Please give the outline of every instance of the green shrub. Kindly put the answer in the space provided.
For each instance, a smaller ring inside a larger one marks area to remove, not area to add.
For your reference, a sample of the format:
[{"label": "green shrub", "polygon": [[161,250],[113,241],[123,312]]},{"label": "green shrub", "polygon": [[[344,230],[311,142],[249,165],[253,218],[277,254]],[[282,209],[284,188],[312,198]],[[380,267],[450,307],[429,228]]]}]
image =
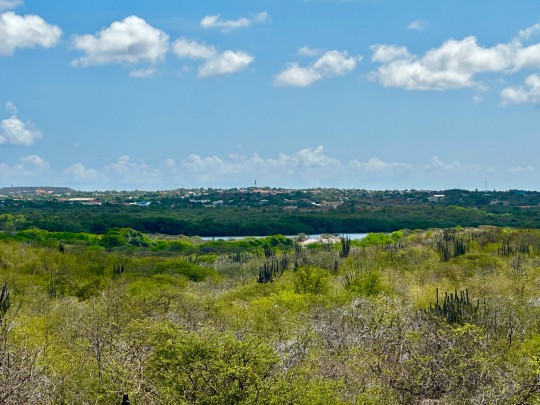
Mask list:
[{"label": "green shrub", "polygon": [[175,329],[162,327],[155,338],[153,345],[155,349],[150,360],[149,374],[154,386],[156,386],[162,398],[169,403],[226,404],[248,404],[261,403],[261,398],[270,388],[278,358],[272,349],[267,344],[252,337],[241,340],[230,334],[207,330],[200,334],[183,332]]},{"label": "green shrub", "polygon": [[111,228],[102,236],[100,241],[100,245],[105,247],[110,248],[126,246],[132,246],[147,247],[153,244],[152,240],[142,233],[136,230],[129,228]]},{"label": "green shrub", "polygon": [[294,275],[294,284],[295,292],[301,294],[320,294],[326,292],[329,286],[329,275],[328,271],[318,267],[312,266],[307,266],[298,268]]},{"label": "green shrub", "polygon": [[174,274],[183,275],[192,281],[199,282],[206,280],[208,277],[213,276],[218,274],[214,270],[203,267],[189,262],[184,260],[170,260],[157,264],[157,269],[159,273],[170,273]]},{"label": "green shrub", "polygon": [[345,274],[344,285],[345,288],[350,291],[357,294],[367,296],[376,296],[384,290],[380,275],[376,272],[357,269]]},{"label": "green shrub", "polygon": [[360,241],[360,245],[365,247],[369,246],[380,245],[384,245],[389,243],[393,243],[399,238],[399,234],[397,238],[385,233],[370,233]]}]

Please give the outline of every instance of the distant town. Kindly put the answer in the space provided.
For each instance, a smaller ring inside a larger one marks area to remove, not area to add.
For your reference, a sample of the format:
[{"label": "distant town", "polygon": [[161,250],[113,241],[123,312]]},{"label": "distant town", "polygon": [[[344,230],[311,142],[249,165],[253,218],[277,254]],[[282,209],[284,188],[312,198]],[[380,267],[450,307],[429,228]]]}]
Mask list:
[{"label": "distant town", "polygon": [[0,188],[0,202],[1,206],[23,204],[28,201],[67,204],[96,205],[105,205],[159,206],[173,208],[207,207],[211,208],[228,207],[280,207],[286,210],[313,211],[324,211],[338,208],[355,207],[410,205],[453,205],[463,207],[508,207],[525,209],[540,207],[540,191],[513,190],[501,191],[451,189],[447,190],[377,190],[324,188],[303,189],[259,188],[255,187],[226,189],[210,188],[181,189],[162,191],[78,191],[68,187],[8,187]]}]

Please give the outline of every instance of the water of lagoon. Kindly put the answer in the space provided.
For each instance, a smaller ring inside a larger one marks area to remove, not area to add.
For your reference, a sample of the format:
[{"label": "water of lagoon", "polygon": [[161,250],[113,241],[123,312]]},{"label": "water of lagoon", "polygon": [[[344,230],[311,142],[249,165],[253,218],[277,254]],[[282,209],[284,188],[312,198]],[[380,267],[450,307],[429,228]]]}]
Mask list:
[{"label": "water of lagoon", "polygon": [[[240,240],[248,238],[264,238],[267,236],[218,236],[216,237],[201,237],[202,240],[210,241],[215,240]],[[361,240],[369,234],[367,233],[344,233],[340,234],[330,234],[332,236],[338,237],[341,236],[348,237],[352,240]],[[319,240],[322,235],[329,235],[329,234],[309,234],[311,235],[306,235],[309,240]],[[286,235],[286,237],[294,239],[298,235]]]}]

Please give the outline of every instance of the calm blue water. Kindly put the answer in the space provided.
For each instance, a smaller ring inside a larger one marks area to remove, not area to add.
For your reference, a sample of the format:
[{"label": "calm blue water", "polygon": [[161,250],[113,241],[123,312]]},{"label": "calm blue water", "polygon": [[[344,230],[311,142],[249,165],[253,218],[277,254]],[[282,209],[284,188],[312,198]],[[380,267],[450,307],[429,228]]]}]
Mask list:
[{"label": "calm blue water", "polygon": [[[202,240],[220,240],[218,239],[227,240],[241,240],[247,238],[263,238],[267,236],[218,236],[216,237],[201,237]],[[345,233],[343,234],[338,234],[335,236],[343,236],[348,237],[352,240],[361,240],[369,234],[367,233]],[[316,239],[320,238],[321,234],[313,234],[311,235],[307,235],[309,239]],[[298,235],[285,235],[290,238],[294,238]]]}]

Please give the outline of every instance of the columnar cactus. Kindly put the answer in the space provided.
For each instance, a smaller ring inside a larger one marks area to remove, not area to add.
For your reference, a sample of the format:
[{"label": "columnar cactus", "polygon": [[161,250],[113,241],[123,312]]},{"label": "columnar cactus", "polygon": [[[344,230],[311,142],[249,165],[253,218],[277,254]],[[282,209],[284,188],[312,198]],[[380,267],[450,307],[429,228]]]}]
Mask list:
[{"label": "columnar cactus", "polygon": [[9,292],[7,288],[7,282],[5,282],[2,288],[2,290],[0,294],[0,325],[1,325],[5,315],[10,307],[10,303]]}]

